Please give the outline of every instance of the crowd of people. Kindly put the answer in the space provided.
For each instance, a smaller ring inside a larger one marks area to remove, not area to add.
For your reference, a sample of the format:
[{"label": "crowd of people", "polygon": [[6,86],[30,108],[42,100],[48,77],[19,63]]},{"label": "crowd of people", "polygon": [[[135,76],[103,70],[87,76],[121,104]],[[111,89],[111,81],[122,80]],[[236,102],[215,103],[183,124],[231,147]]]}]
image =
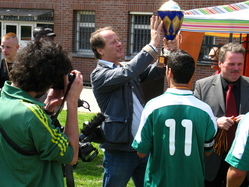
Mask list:
[{"label": "crowd of people", "polygon": [[[157,49],[161,41],[161,32],[163,23],[158,16],[151,16],[150,21],[150,40],[133,59],[127,62],[120,62],[124,55],[122,44],[115,30],[111,27],[100,28],[91,34],[90,41],[91,48],[97,60],[97,64],[90,76],[94,95],[101,111],[105,116],[105,120],[102,126],[105,136],[105,142],[99,145],[104,151],[103,168],[103,187],[125,187],[131,178],[136,187],[148,186],[197,187],[230,187],[249,186],[249,181],[246,176],[249,169],[249,145],[247,141],[249,133],[248,123],[249,117],[249,78],[241,75],[244,66],[245,50],[240,43],[227,43],[220,48],[213,48],[209,55],[213,63],[217,61],[215,74],[196,81],[194,91],[188,86],[195,71],[195,62],[191,55],[179,48],[177,39],[169,41],[163,37],[163,50]],[[77,104],[80,93],[83,88],[83,75],[77,70],[73,70],[69,55],[60,44],[54,42],[55,33],[51,29],[38,27],[33,31],[34,39],[24,48],[19,50],[18,39],[14,33],[8,33],[2,38],[1,45],[4,57],[0,67],[1,76],[0,109],[0,167],[2,171],[0,177],[0,186],[64,186],[61,164],[75,164],[78,159],[78,145]],[[146,81],[155,80],[166,77],[169,87],[165,92],[146,103],[141,84]],[[66,100],[67,106],[67,119],[63,131],[54,125],[51,116],[56,108]],[[68,89],[69,80],[68,76],[69,72],[73,74],[75,78]],[[60,79],[63,83],[62,88],[55,88]],[[156,60],[160,56],[164,56],[164,62]],[[166,50],[171,52],[166,57],[162,52]],[[46,95],[43,101],[36,99]]]}]

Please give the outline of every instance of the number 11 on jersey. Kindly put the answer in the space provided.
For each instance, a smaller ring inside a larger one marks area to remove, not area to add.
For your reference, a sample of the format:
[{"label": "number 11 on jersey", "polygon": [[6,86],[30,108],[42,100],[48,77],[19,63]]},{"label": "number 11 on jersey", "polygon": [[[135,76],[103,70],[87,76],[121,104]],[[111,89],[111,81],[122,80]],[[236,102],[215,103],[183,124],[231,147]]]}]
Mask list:
[{"label": "number 11 on jersey", "polygon": [[[185,119],[181,121],[181,125],[185,128],[185,133],[184,150],[184,154],[187,156],[191,155],[192,140],[192,136],[193,126],[192,121],[187,119]],[[175,143],[176,127],[176,123],[175,119],[167,119],[165,122],[166,127],[169,127],[169,154],[173,156],[175,152]]]}]

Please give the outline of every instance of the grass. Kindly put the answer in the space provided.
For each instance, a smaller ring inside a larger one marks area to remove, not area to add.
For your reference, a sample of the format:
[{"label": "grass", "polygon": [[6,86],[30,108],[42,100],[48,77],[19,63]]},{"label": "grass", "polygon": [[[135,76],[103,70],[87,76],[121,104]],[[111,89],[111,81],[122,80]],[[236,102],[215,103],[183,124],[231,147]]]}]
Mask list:
[{"label": "grass", "polygon": [[[75,187],[101,187],[102,185],[103,168],[102,164],[103,158],[103,151],[99,148],[99,144],[95,143],[92,142],[93,147],[97,148],[99,153],[91,162],[83,162],[79,157],[79,160],[77,166],[75,167],[73,175],[74,175]],[[78,112],[78,120],[79,130],[83,128],[83,123],[87,121],[91,121],[91,120],[96,114],[97,113],[82,112]],[[58,119],[60,121],[61,125],[65,125],[66,114],[66,110],[61,110],[63,111],[59,114]],[[128,187],[133,187],[134,185],[132,181],[130,180],[127,186]]]}]

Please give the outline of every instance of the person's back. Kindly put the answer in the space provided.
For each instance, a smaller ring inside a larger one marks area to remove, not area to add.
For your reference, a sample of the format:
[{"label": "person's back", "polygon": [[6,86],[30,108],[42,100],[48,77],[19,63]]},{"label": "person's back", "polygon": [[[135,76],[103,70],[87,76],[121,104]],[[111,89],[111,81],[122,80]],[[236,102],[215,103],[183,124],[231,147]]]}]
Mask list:
[{"label": "person's back", "polygon": [[[37,187],[52,186],[63,187],[63,179],[62,164],[70,164],[75,163],[78,158],[78,137],[77,114],[77,101],[83,86],[82,79],[79,78],[80,72],[75,72],[76,79],[72,84],[67,96],[67,106],[68,112],[64,133],[62,133],[60,128],[55,128],[50,117],[48,116],[46,111],[52,110],[60,104],[62,99],[63,90],[55,90],[51,89],[45,103],[37,101],[36,98],[42,95],[60,80],[66,80],[64,76],[71,71],[72,66],[69,57],[59,44],[44,41],[40,41],[29,44],[18,53],[11,72],[10,77],[12,81],[6,81],[0,95],[0,169],[0,186]],[[69,133],[67,129],[71,129]]]},{"label": "person's back", "polygon": [[146,105],[143,111],[138,132],[132,145],[138,152],[138,155],[142,158],[149,153],[148,165],[147,166],[144,186],[161,187],[167,186],[182,187],[199,187],[204,186],[204,155],[212,150],[213,140],[217,128],[214,116],[210,107],[205,103],[195,97],[192,91],[188,89],[188,84],[194,72],[194,59],[188,54],[181,50],[175,50],[170,54],[166,68],[166,74],[168,82],[170,86],[164,94],[149,101]]},{"label": "person's back", "polygon": [[148,132],[153,131],[151,142],[154,142],[151,146],[151,157],[148,162],[149,170],[146,171],[146,177],[151,180],[147,181],[146,186],[165,186],[184,187],[182,186],[200,187],[204,185],[204,143],[212,139],[215,130],[209,127],[213,125],[210,119],[212,116],[212,112],[209,106],[193,96],[192,91],[187,90],[185,91],[174,89],[168,89],[164,94],[150,101],[146,106],[144,110],[146,114],[146,120],[147,126],[143,128],[143,131]]},{"label": "person's back", "polygon": [[[19,88],[4,87],[0,99],[0,113],[1,115],[0,124],[8,134],[9,137],[17,144],[25,150],[30,150],[30,152],[35,152],[37,147],[45,154],[38,154],[31,156],[26,156],[19,153],[8,144],[1,136],[0,141],[0,163],[1,167],[0,186],[7,186],[30,187],[37,186],[35,187],[44,186],[62,186],[63,182],[62,177],[62,165],[56,161],[48,161],[52,160],[59,150],[55,144],[53,148],[55,152],[51,155],[47,154],[50,148],[51,141],[55,142],[59,140],[56,136],[59,132],[58,129],[50,134],[47,134],[51,127],[43,128],[47,125],[47,121],[50,120],[43,112],[38,101],[36,104],[33,98],[24,98],[28,96],[24,94],[18,96],[14,93],[21,92]],[[36,145],[33,145],[34,137],[32,136],[43,137],[44,140],[35,142]],[[56,145],[67,147],[67,139],[65,138],[61,143]],[[72,152],[69,152],[68,157],[68,162],[70,161]],[[11,88],[13,95],[7,95],[7,94]],[[39,118],[35,118],[36,115]]]}]

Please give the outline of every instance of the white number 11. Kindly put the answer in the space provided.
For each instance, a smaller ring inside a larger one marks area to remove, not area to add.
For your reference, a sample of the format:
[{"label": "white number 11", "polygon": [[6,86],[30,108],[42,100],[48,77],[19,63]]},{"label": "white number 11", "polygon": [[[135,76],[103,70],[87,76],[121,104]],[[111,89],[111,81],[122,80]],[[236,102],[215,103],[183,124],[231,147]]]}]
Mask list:
[{"label": "white number 11", "polygon": [[[192,125],[192,121],[186,119],[181,121],[181,125],[185,128],[185,145],[184,152],[186,156],[189,156],[191,154],[192,140],[192,129],[193,129]],[[176,123],[174,119],[169,119],[165,121],[165,124],[168,128],[169,126],[169,149],[170,155],[174,155],[175,151],[175,137]]]}]

